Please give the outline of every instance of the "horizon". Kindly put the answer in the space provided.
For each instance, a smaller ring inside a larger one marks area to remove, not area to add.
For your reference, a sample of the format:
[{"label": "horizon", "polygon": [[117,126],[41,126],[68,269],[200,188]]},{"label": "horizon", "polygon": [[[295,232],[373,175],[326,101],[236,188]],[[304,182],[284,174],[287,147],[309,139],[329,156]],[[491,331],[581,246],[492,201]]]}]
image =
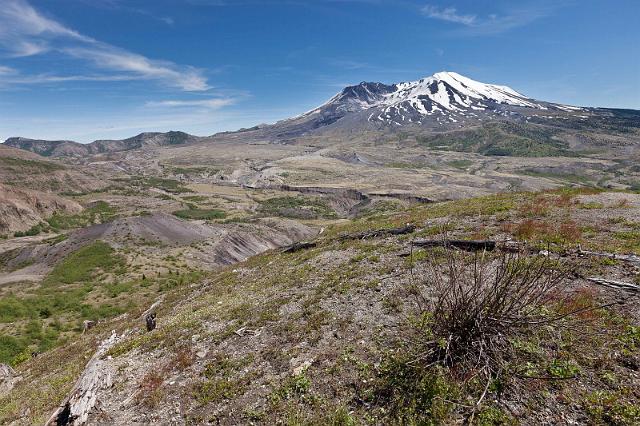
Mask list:
[{"label": "horizon", "polygon": [[0,115],[6,118],[0,124],[0,142],[10,137],[87,142],[100,139],[122,139],[144,132],[181,131],[201,137],[278,121],[314,109],[348,86],[363,81],[390,83],[417,80],[447,69],[481,82],[508,86],[525,95],[538,100],[581,106],[640,110],[640,32],[632,25],[640,12],[639,3],[625,0],[604,5],[593,2],[474,2],[469,1],[427,2],[371,0],[272,1],[162,0],[158,2],[110,0],[67,0],[54,4],[45,0],[8,0],[0,14]]}]

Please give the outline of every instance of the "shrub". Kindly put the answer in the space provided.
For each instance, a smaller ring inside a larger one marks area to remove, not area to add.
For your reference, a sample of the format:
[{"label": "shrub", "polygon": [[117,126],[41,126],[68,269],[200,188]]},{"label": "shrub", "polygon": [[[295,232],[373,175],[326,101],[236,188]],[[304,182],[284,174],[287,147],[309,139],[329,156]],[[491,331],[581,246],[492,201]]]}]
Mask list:
[{"label": "shrub", "polygon": [[163,391],[162,386],[164,380],[160,372],[154,370],[149,372],[143,377],[139,386],[139,390],[136,394],[136,401],[150,408],[154,408],[161,402],[165,395]]},{"label": "shrub", "polygon": [[89,245],[85,246],[68,256],[56,265],[44,282],[48,284],[57,283],[63,283],[67,284],[76,282],[87,281],[91,279],[94,272],[98,268],[108,272],[120,272],[124,265],[124,259],[120,256],[114,254],[114,250],[106,243],[101,241],[97,241]]},{"label": "shrub", "polygon": [[[471,425],[476,414],[491,418],[491,413],[481,411],[481,404],[488,391],[495,392],[494,388],[503,386],[505,377],[512,373],[510,363],[516,356],[513,341],[526,340],[534,328],[545,325],[554,325],[576,312],[559,309],[558,287],[565,277],[564,267],[544,256],[526,258],[519,254],[505,253],[491,257],[485,252],[471,254],[440,248],[430,251],[423,280],[412,285],[411,292],[415,297],[417,310],[407,327],[403,328],[396,346],[384,357],[374,389],[374,402],[387,408],[396,424],[437,424],[451,421],[460,407],[456,402],[462,396],[477,393],[475,406],[466,406],[470,411],[466,420]],[[553,374],[565,376],[576,372],[572,365],[553,364]],[[585,309],[580,304],[575,310]]]},{"label": "shrub", "polygon": [[553,262],[544,256],[525,258],[518,254],[503,253],[496,259],[489,258],[485,253],[467,254],[449,250],[445,262],[435,260],[428,263],[429,275],[426,279],[433,291],[433,297],[420,302],[423,309],[420,313],[419,328],[426,338],[417,348],[416,356],[424,362],[453,366],[462,366],[462,370],[483,370],[493,373],[500,371],[503,358],[508,352],[509,344],[508,339],[523,332],[532,324],[549,321],[544,314],[544,306],[552,301],[555,289],[564,277],[563,272],[553,268]]},{"label": "shrub", "polygon": [[208,220],[215,219],[223,219],[226,215],[224,211],[216,209],[207,209],[191,208],[189,209],[176,211],[172,213],[178,217],[184,219]]}]

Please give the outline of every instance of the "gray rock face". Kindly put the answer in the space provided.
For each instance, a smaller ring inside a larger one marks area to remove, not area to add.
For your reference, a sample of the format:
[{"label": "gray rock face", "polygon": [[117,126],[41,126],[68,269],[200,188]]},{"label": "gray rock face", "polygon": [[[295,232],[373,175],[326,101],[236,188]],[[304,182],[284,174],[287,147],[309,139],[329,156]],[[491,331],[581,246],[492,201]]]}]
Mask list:
[{"label": "gray rock face", "polygon": [[8,365],[4,364],[0,364],[0,397],[6,395],[13,387],[16,381],[20,379],[15,376],[15,371]]}]

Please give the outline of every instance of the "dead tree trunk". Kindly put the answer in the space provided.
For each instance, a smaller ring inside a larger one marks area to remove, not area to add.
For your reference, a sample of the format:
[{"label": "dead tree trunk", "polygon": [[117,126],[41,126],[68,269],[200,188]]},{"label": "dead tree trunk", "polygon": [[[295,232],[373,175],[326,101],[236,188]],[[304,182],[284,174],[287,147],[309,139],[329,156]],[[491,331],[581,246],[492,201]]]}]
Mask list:
[{"label": "dead tree trunk", "polygon": [[616,260],[624,261],[640,265],[640,256],[634,255],[628,255],[611,253],[587,251],[583,250],[578,250],[577,254],[581,255],[601,257],[604,257]]},{"label": "dead tree trunk", "polygon": [[298,251],[316,247],[318,243],[314,242],[297,242],[286,247],[281,251],[284,253],[293,253]]},{"label": "dead tree trunk", "polygon": [[451,240],[449,239],[445,240],[439,239],[441,240],[418,240],[411,242],[414,247],[428,248],[435,247],[453,247],[467,251],[477,251],[484,250],[491,251],[496,248],[496,242],[489,240]]},{"label": "dead tree trunk", "polygon": [[592,277],[588,278],[585,278],[589,281],[606,287],[624,290],[636,293],[640,293],[640,286],[633,284],[614,280],[610,280],[598,277]]},{"label": "dead tree trunk", "polygon": [[110,337],[102,341],[96,352],[90,360],[79,378],[70,394],[45,424],[45,426],[54,426],[81,425],[87,422],[90,411],[94,407],[98,397],[98,392],[102,389],[109,388],[112,384],[112,372],[106,361],[100,358],[119,340],[114,331]]},{"label": "dead tree trunk", "polygon": [[351,234],[345,234],[340,236],[339,239],[341,241],[372,238],[393,235],[400,235],[412,233],[416,230],[415,226],[411,224],[406,224],[408,225],[399,228],[381,229]]}]

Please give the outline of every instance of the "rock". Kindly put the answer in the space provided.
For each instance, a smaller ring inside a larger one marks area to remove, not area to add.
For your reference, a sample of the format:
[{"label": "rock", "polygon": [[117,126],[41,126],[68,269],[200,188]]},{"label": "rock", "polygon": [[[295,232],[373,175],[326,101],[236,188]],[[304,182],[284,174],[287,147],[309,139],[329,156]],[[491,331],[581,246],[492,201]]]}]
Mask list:
[{"label": "rock", "polygon": [[6,380],[11,379],[15,374],[15,370],[14,372],[13,368],[8,365],[4,364],[0,364],[0,383]]},{"label": "rock", "polygon": [[[314,360],[315,359],[308,359],[303,361],[303,362],[293,369],[293,376],[297,376],[301,374],[305,371],[313,364]],[[291,361],[295,363],[295,359]]]},{"label": "rock", "polygon": [[0,396],[4,395],[10,391],[19,379],[19,378],[15,377],[15,372],[11,366],[4,364],[0,364]]}]

